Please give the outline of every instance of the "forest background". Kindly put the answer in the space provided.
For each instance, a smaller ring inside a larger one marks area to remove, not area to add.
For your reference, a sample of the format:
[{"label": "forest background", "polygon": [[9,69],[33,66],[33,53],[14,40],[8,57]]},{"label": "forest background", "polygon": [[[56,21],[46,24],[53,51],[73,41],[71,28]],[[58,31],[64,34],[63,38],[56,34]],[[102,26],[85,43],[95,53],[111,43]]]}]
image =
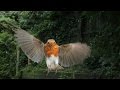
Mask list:
[{"label": "forest background", "polygon": [[[26,78],[31,79],[49,78],[66,79],[102,79],[115,79],[120,78],[120,12],[118,11],[0,11],[0,78],[3,79],[13,79],[17,78],[22,79]],[[60,71],[56,74],[52,71],[48,76],[44,75],[47,73],[47,68],[45,62],[45,60],[40,64],[35,63],[29,60],[28,59],[22,51],[17,45],[15,41],[14,33],[15,32],[11,31],[17,28],[21,28],[25,30],[44,42],[45,42],[50,38],[52,38],[56,40],[59,45],[64,44],[78,42],[86,43],[90,46],[92,51],[91,53],[91,57],[85,60],[83,64],[84,65],[77,65],[66,69],[62,71]]]}]

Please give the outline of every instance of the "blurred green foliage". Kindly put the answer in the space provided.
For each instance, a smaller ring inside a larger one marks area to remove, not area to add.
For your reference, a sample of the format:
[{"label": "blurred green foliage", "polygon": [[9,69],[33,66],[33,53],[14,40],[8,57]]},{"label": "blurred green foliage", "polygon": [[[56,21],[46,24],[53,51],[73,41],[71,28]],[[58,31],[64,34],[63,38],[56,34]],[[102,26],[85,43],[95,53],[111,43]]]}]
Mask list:
[{"label": "blurred green foliage", "polygon": [[119,39],[120,33],[120,24],[119,26],[120,20],[120,12],[118,11],[0,11],[0,78],[14,78],[16,71],[15,73],[16,67],[15,69],[16,63],[16,43],[14,40],[14,32],[11,30],[15,28],[14,26],[19,27],[29,32],[36,37],[40,39],[44,42],[51,38],[54,38],[59,45],[69,43],[78,42],[82,42],[86,43],[91,46],[92,53],[90,58],[86,59],[83,65],[79,65],[68,68],[67,67],[64,71],[60,71],[56,74],[55,75],[53,71],[47,76],[45,76],[47,72],[47,68],[44,60],[41,64],[37,64],[32,62],[29,66],[27,58],[24,53],[20,50],[20,59],[19,66],[20,78],[52,78],[64,79],[79,78],[108,78],[106,79],[120,78],[120,69],[119,71],[120,65],[120,37]]}]

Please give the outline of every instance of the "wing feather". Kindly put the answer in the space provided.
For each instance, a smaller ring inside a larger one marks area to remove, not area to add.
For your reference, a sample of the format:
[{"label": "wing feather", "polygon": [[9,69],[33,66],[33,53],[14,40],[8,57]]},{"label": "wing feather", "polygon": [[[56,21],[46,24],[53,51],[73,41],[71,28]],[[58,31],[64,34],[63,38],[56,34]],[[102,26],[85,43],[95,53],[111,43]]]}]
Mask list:
[{"label": "wing feather", "polygon": [[39,62],[44,58],[44,43],[33,36],[24,30],[20,29],[19,29],[15,31],[15,34],[16,40],[18,44],[21,48],[24,53],[25,53],[27,57],[33,61],[38,63]]},{"label": "wing feather", "polygon": [[69,67],[73,65],[80,64],[82,64],[85,59],[90,56],[91,51],[89,46],[87,44],[77,43],[72,43],[68,44],[62,45],[58,48],[60,49],[59,54],[59,63],[60,65],[65,67]]}]

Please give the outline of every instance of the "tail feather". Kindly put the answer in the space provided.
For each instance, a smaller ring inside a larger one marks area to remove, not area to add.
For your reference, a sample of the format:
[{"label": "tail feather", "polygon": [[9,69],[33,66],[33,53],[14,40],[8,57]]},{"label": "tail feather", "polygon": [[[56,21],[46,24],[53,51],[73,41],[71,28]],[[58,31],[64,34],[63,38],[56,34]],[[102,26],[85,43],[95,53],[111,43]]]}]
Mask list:
[{"label": "tail feather", "polygon": [[51,71],[57,70],[61,70],[64,69],[62,66],[54,64],[51,64],[53,65],[49,65],[51,66],[47,68]]},{"label": "tail feather", "polygon": [[60,70],[64,69],[62,66],[58,65],[56,67],[57,70]]}]

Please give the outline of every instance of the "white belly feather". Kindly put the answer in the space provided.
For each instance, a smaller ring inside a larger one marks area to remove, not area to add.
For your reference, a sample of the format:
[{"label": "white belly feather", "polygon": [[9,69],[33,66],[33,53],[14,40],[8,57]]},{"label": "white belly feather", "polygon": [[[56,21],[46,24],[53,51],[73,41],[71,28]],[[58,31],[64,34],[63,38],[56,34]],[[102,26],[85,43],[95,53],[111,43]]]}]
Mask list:
[{"label": "white belly feather", "polygon": [[58,65],[59,61],[59,57],[57,57],[53,55],[49,56],[51,57],[46,57],[46,63],[48,68],[51,69],[55,69]]}]

